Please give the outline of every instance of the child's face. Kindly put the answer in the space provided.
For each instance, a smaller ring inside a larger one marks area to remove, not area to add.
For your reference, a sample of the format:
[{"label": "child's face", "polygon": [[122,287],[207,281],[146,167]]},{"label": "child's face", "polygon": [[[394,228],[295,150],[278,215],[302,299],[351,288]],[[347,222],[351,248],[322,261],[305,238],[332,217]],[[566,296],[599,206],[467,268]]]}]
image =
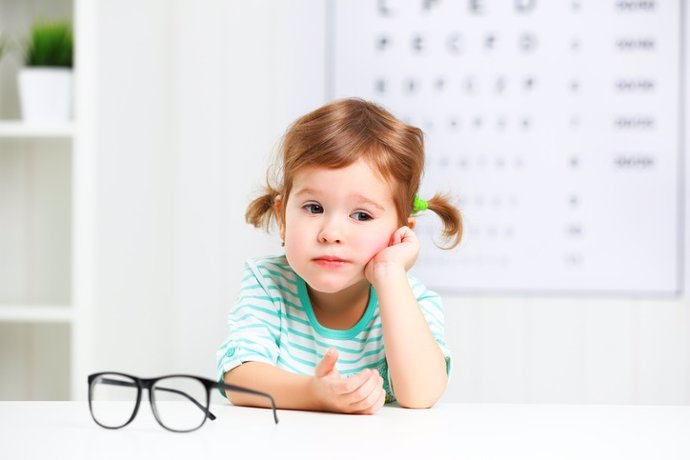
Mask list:
[{"label": "child's face", "polygon": [[364,280],[364,270],[368,262],[380,251],[388,246],[391,236],[398,227],[399,220],[393,198],[393,187],[364,161],[360,160],[342,169],[306,168],[295,175],[292,190],[285,211],[285,223],[280,227],[285,243],[286,256],[291,266],[313,290],[326,293],[335,293]]}]

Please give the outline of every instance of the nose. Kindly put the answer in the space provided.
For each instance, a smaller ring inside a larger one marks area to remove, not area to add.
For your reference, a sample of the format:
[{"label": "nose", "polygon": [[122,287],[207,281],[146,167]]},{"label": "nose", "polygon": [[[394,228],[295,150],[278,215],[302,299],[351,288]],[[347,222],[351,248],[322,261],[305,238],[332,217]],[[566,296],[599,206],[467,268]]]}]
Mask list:
[{"label": "nose", "polygon": [[324,243],[331,243],[329,242],[337,243],[341,243],[341,240],[338,238],[333,238],[322,232],[319,236],[319,242]]},{"label": "nose", "polygon": [[320,230],[318,237],[318,241],[321,243],[336,243],[338,244],[342,242],[342,231],[339,224],[335,221],[336,220],[332,218],[324,221],[324,224]]}]

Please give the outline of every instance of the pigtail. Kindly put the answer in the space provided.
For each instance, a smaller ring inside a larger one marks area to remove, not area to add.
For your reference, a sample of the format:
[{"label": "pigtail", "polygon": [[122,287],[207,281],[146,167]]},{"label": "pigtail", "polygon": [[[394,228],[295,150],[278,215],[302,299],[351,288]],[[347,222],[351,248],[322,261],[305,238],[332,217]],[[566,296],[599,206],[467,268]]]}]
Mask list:
[{"label": "pigtail", "polygon": [[434,212],[441,218],[443,225],[442,235],[444,239],[448,244],[447,246],[438,246],[443,249],[451,249],[459,245],[463,232],[463,226],[461,214],[457,208],[452,204],[448,195],[442,194],[435,194],[432,198],[427,201],[428,205],[428,209]]},{"label": "pigtail", "polygon": [[275,202],[276,198],[280,193],[268,184],[264,189],[264,193],[256,198],[249,204],[245,213],[246,222],[257,228],[263,228],[266,232],[270,231],[271,222],[275,217]]}]

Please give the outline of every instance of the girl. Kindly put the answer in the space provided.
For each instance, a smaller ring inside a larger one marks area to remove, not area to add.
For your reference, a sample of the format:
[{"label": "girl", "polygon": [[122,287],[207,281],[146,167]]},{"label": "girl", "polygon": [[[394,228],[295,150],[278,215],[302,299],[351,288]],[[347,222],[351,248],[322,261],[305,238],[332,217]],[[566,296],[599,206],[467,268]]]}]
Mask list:
[{"label": "girl", "polygon": [[[430,408],[445,391],[451,368],[451,354],[444,340],[444,318],[440,298],[407,273],[417,259],[420,245],[413,231],[416,214],[428,208],[442,218],[448,249],[458,245],[463,231],[459,212],[445,197],[436,195],[427,202],[417,197],[424,162],[423,131],[403,123],[381,107],[355,98],[334,101],[298,119],[284,135],[277,178],[269,181],[264,195],[255,199],[246,210],[247,222],[268,229],[275,218],[286,255],[248,260],[239,296],[229,315],[230,335],[218,352],[218,374],[225,382],[271,394],[280,408],[367,414],[374,414],[386,402],[395,400],[404,408]],[[228,394],[230,400],[237,405],[263,406],[266,402],[242,394]]]}]

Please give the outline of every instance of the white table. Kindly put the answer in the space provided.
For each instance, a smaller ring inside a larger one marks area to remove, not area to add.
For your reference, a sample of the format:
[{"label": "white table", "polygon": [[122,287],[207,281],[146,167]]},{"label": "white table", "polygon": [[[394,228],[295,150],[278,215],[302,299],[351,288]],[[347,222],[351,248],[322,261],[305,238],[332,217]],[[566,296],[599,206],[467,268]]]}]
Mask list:
[{"label": "white table", "polygon": [[121,430],[107,430],[99,427],[91,419],[86,402],[0,402],[0,459],[160,458],[216,459],[283,458],[380,458],[392,455],[398,458],[508,459],[646,459],[690,459],[690,406],[610,406],[442,404],[430,410],[409,410],[387,406],[374,416],[360,416],[279,410],[280,423],[275,426],[269,410],[217,405],[211,407],[218,419],[207,423],[196,432],[185,434],[171,433],[160,427],[154,419],[147,401],[143,401],[139,413],[131,424]]}]

